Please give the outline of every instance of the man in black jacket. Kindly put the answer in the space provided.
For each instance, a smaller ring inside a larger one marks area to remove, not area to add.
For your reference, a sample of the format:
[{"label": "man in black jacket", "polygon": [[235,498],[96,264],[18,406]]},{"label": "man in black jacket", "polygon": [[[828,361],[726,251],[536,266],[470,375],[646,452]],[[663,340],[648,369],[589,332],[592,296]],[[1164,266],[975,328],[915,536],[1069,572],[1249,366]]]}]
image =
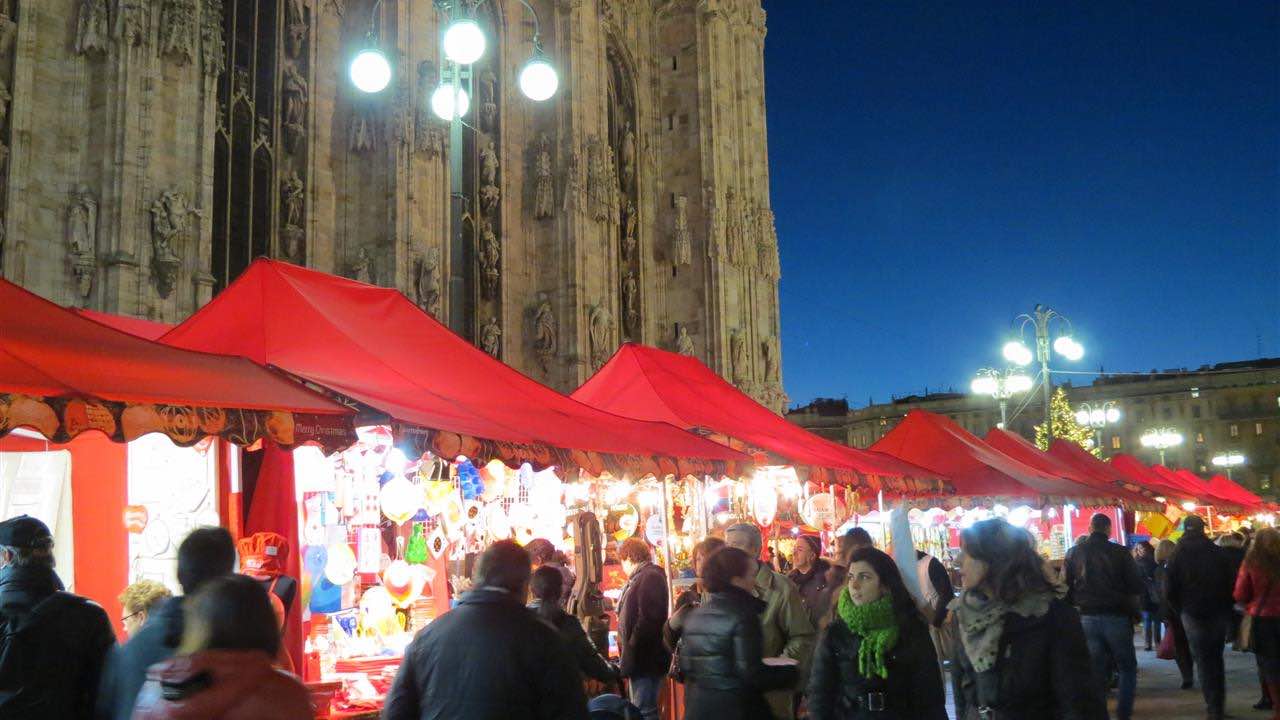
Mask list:
[{"label": "man in black jacket", "polygon": [[115,639],[110,620],[102,607],[83,597],[64,592],[64,587],[54,570],[53,539],[47,525],[35,518],[24,515],[0,522],[0,717],[10,720],[78,720],[91,715],[104,659]]},{"label": "man in black jacket", "polygon": [[225,528],[209,526],[193,529],[180,544],[177,555],[177,576],[185,596],[171,598],[149,617],[144,626],[123,645],[115,648],[108,659],[98,699],[96,716],[101,720],[129,720],[149,667],[171,657],[180,643],[184,629],[183,616],[183,599],[193,594],[208,581],[234,573],[236,558],[234,540]]},{"label": "man in black jacket", "polygon": [[513,541],[500,541],[487,548],[477,563],[474,580],[476,589],[463,595],[456,608],[434,620],[415,637],[406,650],[404,659],[385,704],[381,720],[588,720],[588,716],[581,675],[556,631],[523,606],[532,572],[529,554]]},{"label": "man in black jacket", "polygon": [[655,720],[659,717],[658,698],[660,689],[670,667],[670,657],[662,641],[662,630],[668,618],[668,596],[667,581],[663,569],[652,563],[650,547],[640,538],[629,538],[619,547],[619,555],[622,566],[629,579],[620,596],[618,610],[619,645],[621,652],[621,675],[629,680],[630,699],[641,711],[645,720]]},{"label": "man in black jacket", "polygon": [[1119,674],[1117,713],[1120,720],[1130,720],[1135,700],[1137,665],[1133,636],[1133,624],[1145,586],[1133,556],[1123,547],[1110,541],[1111,521],[1107,515],[1099,513],[1091,517],[1089,538],[1069,550],[1064,563],[1069,602],[1077,607],[1099,683],[1107,681],[1110,667],[1114,666]]},{"label": "man in black jacket", "polygon": [[1231,574],[1231,560],[1223,550],[1206,537],[1204,520],[1192,514],[1183,521],[1184,533],[1167,567],[1166,599],[1171,611],[1180,616],[1197,669],[1210,720],[1221,720],[1224,710],[1225,686],[1224,650],[1232,615],[1234,578]]}]

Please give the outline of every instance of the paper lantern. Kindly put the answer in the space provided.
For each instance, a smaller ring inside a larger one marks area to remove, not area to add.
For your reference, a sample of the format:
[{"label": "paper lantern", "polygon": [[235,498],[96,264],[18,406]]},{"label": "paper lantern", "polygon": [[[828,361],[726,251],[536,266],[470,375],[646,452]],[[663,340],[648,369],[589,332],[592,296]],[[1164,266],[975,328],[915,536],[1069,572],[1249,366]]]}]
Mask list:
[{"label": "paper lantern", "polygon": [[423,574],[414,572],[413,566],[403,560],[398,559],[391,562],[381,576],[382,586],[387,590],[396,606],[400,608],[408,608],[421,594],[424,584],[419,580]]},{"label": "paper lantern", "polygon": [[809,498],[805,503],[802,513],[802,517],[806,523],[812,527],[825,531],[832,531],[836,526],[837,521],[836,504],[836,499],[831,493],[818,493]]},{"label": "paper lantern", "polygon": [[351,581],[355,573],[357,565],[356,556],[348,543],[336,543],[327,547],[326,554],[327,559],[324,568],[324,577],[335,585],[341,586]]},{"label": "paper lantern", "polygon": [[466,512],[462,501],[457,495],[453,495],[446,501],[441,514],[441,518],[445,532],[451,541],[458,541],[464,536],[466,521]]},{"label": "paper lantern", "polygon": [[423,501],[423,496],[420,490],[402,476],[395,476],[383,485],[380,491],[380,507],[383,515],[399,526],[411,519],[417,512]]},{"label": "paper lantern", "polygon": [[432,558],[438,560],[444,557],[449,549],[450,543],[443,530],[437,526],[427,538],[427,546]]},{"label": "paper lantern", "polygon": [[437,515],[442,512],[449,498],[454,495],[454,489],[450,481],[427,481],[422,484],[425,497],[424,506],[430,515]]},{"label": "paper lantern", "polygon": [[645,536],[649,543],[656,546],[662,545],[666,538],[666,528],[660,514],[651,514],[645,524]]},{"label": "paper lantern", "polygon": [[499,502],[488,506],[484,514],[484,524],[490,538],[494,541],[506,540],[511,537],[511,527],[509,518]]},{"label": "paper lantern", "polygon": [[778,494],[771,479],[760,474],[752,482],[750,488],[751,514],[759,525],[766,526],[772,524],[776,516],[778,508]]}]

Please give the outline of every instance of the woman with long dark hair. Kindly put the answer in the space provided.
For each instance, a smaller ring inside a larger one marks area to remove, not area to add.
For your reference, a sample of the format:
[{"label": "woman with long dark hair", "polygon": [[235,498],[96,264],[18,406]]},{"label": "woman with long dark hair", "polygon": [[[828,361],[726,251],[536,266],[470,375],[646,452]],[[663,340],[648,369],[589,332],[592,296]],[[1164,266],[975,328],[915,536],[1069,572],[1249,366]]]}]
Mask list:
[{"label": "woman with long dark hair", "polygon": [[956,700],[957,716],[965,720],[1020,720],[1026,718],[1053,720],[1107,720],[1104,692],[1093,669],[1078,613],[1062,599],[1066,590],[1036,552],[1030,534],[1000,519],[978,522],[961,532],[964,591],[951,605],[959,624],[961,644],[958,653],[959,690]]},{"label": "woman with long dark hair", "polygon": [[578,667],[583,676],[607,685],[611,685],[617,682],[617,672],[601,655],[587,637],[578,619],[568,614],[561,606],[560,599],[563,595],[564,576],[558,567],[544,565],[533,572],[530,583],[530,592],[534,599],[528,606],[538,617],[557,631],[575,659]]},{"label": "woman with long dark hair", "polygon": [[862,548],[850,554],[846,584],[838,591],[832,618],[818,643],[808,687],[808,707],[810,720],[946,720],[945,697],[936,654],[926,625],[892,558],[875,548]]},{"label": "woman with long dark hair", "polygon": [[1236,580],[1233,599],[1245,607],[1245,612],[1253,618],[1251,622],[1252,645],[1265,695],[1271,698],[1272,718],[1280,720],[1280,530],[1265,528],[1258,532],[1251,544]]},{"label": "woman with long dark hair", "polygon": [[1144,630],[1145,650],[1151,651],[1161,643],[1162,619],[1160,609],[1160,595],[1156,579],[1157,564],[1155,558],[1155,549],[1149,542],[1143,541],[1136,544],[1133,549],[1133,556],[1144,584],[1145,592],[1141,600],[1141,606]]},{"label": "woman with long dark hair", "polygon": [[737,548],[723,547],[710,555],[702,565],[702,583],[711,596],[691,612],[684,624],[680,661],[686,689],[686,720],[772,720],[772,713],[763,695],[767,691],[789,687],[796,681],[796,667],[766,665],[763,661],[763,633],[759,617],[767,605],[754,596],[756,567],[750,556]]},{"label": "woman with long dark hair", "polygon": [[272,666],[281,645],[276,617],[264,588],[257,580],[239,574],[208,580],[184,606],[184,632],[176,656],[152,667],[140,693],[133,717],[137,720],[177,720],[181,718],[277,718],[281,720],[312,720],[314,713],[307,690],[296,678]]}]

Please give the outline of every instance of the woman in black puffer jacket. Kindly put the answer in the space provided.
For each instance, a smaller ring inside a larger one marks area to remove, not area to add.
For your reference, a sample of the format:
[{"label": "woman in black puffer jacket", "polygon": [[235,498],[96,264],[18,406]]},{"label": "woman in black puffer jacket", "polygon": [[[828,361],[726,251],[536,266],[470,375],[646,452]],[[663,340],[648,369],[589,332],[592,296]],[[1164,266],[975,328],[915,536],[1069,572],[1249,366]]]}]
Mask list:
[{"label": "woman in black puffer jacket", "polygon": [[711,594],[709,599],[690,613],[685,622],[681,641],[680,664],[686,687],[686,720],[773,720],[763,692],[792,686],[796,679],[796,667],[767,666],[762,663],[762,632],[759,617],[766,604],[753,596],[749,589],[754,587],[754,565],[747,554],[735,548],[723,547],[706,559],[702,571],[702,582]]},{"label": "woman in black puffer jacket", "polygon": [[856,550],[849,559],[847,584],[839,589],[833,615],[816,649],[808,690],[809,720],[947,720],[944,692],[936,654],[928,629],[892,558],[873,547]]}]

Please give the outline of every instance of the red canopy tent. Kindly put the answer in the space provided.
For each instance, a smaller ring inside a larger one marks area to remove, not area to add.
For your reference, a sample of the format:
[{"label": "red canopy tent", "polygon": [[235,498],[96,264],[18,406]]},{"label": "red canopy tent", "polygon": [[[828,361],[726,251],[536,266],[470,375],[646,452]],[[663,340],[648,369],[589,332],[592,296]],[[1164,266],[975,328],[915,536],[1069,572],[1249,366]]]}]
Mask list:
[{"label": "red canopy tent", "polygon": [[126,333],[149,340],[156,340],[173,328],[171,324],[86,309],[72,308],[73,312],[81,316]]},{"label": "red canopy tent", "polygon": [[1043,504],[1098,504],[1098,490],[1069,480],[1055,477],[1005,454],[966,431],[949,418],[919,410],[913,410],[871,448],[931,470],[951,481],[957,497],[1036,498]]},{"label": "red canopy tent", "polygon": [[1195,488],[1187,488],[1182,482],[1168,479],[1155,472],[1133,456],[1125,454],[1118,454],[1111,457],[1110,465],[1117,471],[1139,486],[1157,493],[1170,501],[1197,500]]},{"label": "red canopy tent", "polygon": [[1097,497],[1114,498],[1114,504],[1122,505],[1132,510],[1161,511],[1163,507],[1149,498],[1127,490],[1117,483],[1098,479],[1051,454],[1042,451],[1023,437],[1003,429],[993,428],[984,438],[985,442],[1010,457],[1051,476],[1063,478],[1094,489]]},{"label": "red canopy tent", "polygon": [[697,359],[629,342],[571,396],[577,400],[612,413],[641,420],[659,421],[694,431],[731,446],[759,454],[761,463],[794,465],[808,469],[811,479],[830,479],[852,485],[854,473],[871,477],[874,490],[883,484],[886,491],[902,494],[943,491],[943,486],[931,472],[889,456],[842,446],[805,430],[754,401]]},{"label": "red canopy tent", "polygon": [[342,446],[352,441],[350,410],[276,373],[244,359],[166,347],[108,327],[41,298],[9,282],[0,280],[0,434],[26,426],[57,442],[65,442],[87,430],[99,430],[116,441],[128,441],[150,432],[163,432],[179,445],[189,445],[211,434],[245,445],[267,436],[284,446],[313,440],[327,446]]},{"label": "red canopy tent", "polygon": [[462,454],[482,462],[495,457],[514,466],[526,461],[540,467],[585,468],[597,474],[603,471],[697,474],[732,473],[728,467],[748,459],[741,454],[665,424],[626,419],[586,406],[530,379],[479,350],[428,315],[396,290],[378,287],[276,261],[259,259],[209,304],[163,337],[162,342],[180,347],[241,355],[283,370],[382,413],[396,424],[397,434],[417,440],[444,458]]},{"label": "red canopy tent", "polygon": [[1235,507],[1241,510],[1250,510],[1257,507],[1257,502],[1241,488],[1233,483],[1221,482],[1214,482],[1213,479],[1205,480],[1186,469],[1180,469],[1172,472],[1190,486],[1201,487],[1211,496],[1218,499],[1222,505]]},{"label": "red canopy tent", "polygon": [[1158,493],[1143,487],[1119,471],[1110,464],[1099,459],[1087,451],[1078,444],[1058,438],[1053,441],[1047,453],[1092,480],[1091,484],[1118,485],[1128,491],[1152,500]]},{"label": "red canopy tent", "polygon": [[1232,480],[1221,475],[1214,475],[1209,481],[1211,486],[1238,498],[1252,509],[1264,509],[1268,503],[1263,499]]}]

